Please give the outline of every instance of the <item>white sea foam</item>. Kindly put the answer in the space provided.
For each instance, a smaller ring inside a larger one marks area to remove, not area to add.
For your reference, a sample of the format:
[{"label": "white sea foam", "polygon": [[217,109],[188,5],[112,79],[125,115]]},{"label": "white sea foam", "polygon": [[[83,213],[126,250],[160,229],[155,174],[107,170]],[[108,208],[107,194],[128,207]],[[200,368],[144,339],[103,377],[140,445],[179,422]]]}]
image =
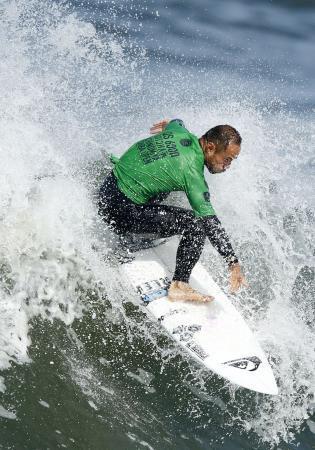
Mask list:
[{"label": "white sea foam", "polygon": [[3,407],[0,404],[0,417],[7,419],[15,420],[16,418],[16,417],[15,413],[12,412],[7,410]]},{"label": "white sea foam", "polygon": [[[229,173],[222,177],[215,178],[213,202],[224,223],[230,229],[248,277],[250,289],[239,296],[240,306],[264,348],[274,362],[273,366],[279,386],[279,396],[274,397],[266,396],[260,397],[256,416],[251,418],[250,427],[264,440],[278,443],[281,438],[289,442],[294,436],[293,429],[307,418],[313,389],[313,369],[315,361],[314,334],[314,311],[311,295],[298,304],[292,292],[295,279],[301,267],[314,267],[314,201],[312,191],[312,177],[306,170],[312,159],[311,148],[305,143],[314,136],[313,124],[306,118],[304,123],[299,120],[265,111],[264,115],[248,107],[238,113],[238,104],[230,105],[227,111],[222,111],[222,104],[214,108],[219,122],[224,120],[235,125],[240,130],[244,140],[241,156]],[[287,132],[290,126],[300,130],[300,141],[296,143],[296,135]],[[209,248],[205,260],[210,265],[216,257]],[[218,260],[216,271],[224,270]],[[216,273],[217,278],[224,283],[221,273]],[[246,421],[239,418],[247,429]]]},{"label": "white sea foam", "polygon": [[5,387],[4,382],[4,378],[2,377],[0,377],[0,392],[4,393],[6,388]]},{"label": "white sea foam", "polygon": [[140,368],[138,368],[136,373],[131,372],[127,372],[127,375],[131,378],[132,378],[141,384],[145,386],[146,391],[150,393],[154,393],[157,391],[151,386],[150,385],[154,378],[154,375]]},{"label": "white sea foam", "polygon": [[[40,19],[32,9],[38,4],[32,1],[27,5],[7,1],[0,32],[1,46],[1,60],[6,69],[0,71],[1,101],[0,130],[1,146],[0,203],[1,207],[0,230],[1,235],[0,252],[1,277],[0,318],[0,368],[8,368],[11,360],[21,363],[30,361],[27,352],[30,345],[29,330],[29,321],[37,315],[50,319],[58,318],[68,324],[81,315],[84,307],[80,299],[80,291],[96,287],[97,283],[106,279],[106,269],[103,263],[92,249],[93,244],[92,231],[98,219],[91,192],[84,183],[82,172],[78,175],[77,166],[89,158],[89,152],[94,152],[99,158],[100,148],[92,138],[87,146],[86,128],[80,129],[76,118],[66,110],[70,100],[62,96],[61,79],[55,84],[59,74],[48,71],[55,53],[73,51],[72,63],[82,56],[81,49],[87,49],[79,40],[95,36],[92,25],[85,25],[73,17],[64,20],[53,5],[47,11],[47,24],[41,27],[42,40],[39,46],[36,29],[32,20]],[[72,30],[72,38],[60,48],[56,45],[51,53],[45,52],[53,34],[58,43],[62,41],[63,26]],[[49,26],[49,12],[61,21],[55,30]],[[40,59],[43,66],[36,67]],[[12,70],[16,76],[11,77]],[[69,126],[69,119],[73,126]]]},{"label": "white sea foam", "polygon": [[50,408],[49,402],[48,404],[47,402],[43,400],[39,400],[39,404],[44,407],[46,408]]},{"label": "white sea foam", "polygon": [[[280,388],[279,397],[257,396],[257,411],[250,421],[246,417],[231,417],[231,423],[237,419],[245,430],[252,428],[264,441],[277,442],[282,438],[288,441],[308,416],[315,358],[313,340],[314,323],[306,323],[303,304],[295,304],[291,294],[296,276],[303,266],[313,267],[312,176],[310,167],[314,167],[311,151],[315,134],[314,127],[307,118],[296,118],[266,110],[262,111],[254,102],[233,96],[234,87],[218,90],[214,101],[209,90],[197,93],[209,101],[206,109],[185,79],[161,81],[157,73],[148,75],[143,70],[144,51],[133,49],[137,56],[133,59],[125,53],[126,42],[104,35],[100,37],[93,26],[54,4],[32,0],[23,2],[7,1],[1,5],[3,16],[0,31],[0,159],[0,369],[8,369],[11,362],[29,363],[28,350],[31,344],[29,324],[31,319],[39,315],[50,320],[58,318],[68,325],[83,314],[86,307],[78,293],[89,289],[96,290],[102,282],[113,301],[123,293],[112,293],[116,275],[115,268],[106,266],[102,258],[109,249],[104,239],[93,198],[95,183],[86,169],[88,161],[98,160],[109,151],[121,152],[140,136],[145,135],[144,128],[162,115],[181,115],[191,130],[198,134],[215,124],[228,122],[238,127],[244,139],[242,154],[229,173],[208,179],[214,206],[233,239],[247,272],[251,290],[239,296],[240,307],[267,352],[271,355]],[[216,255],[207,247],[204,257],[218,280],[224,284],[225,270]],[[194,99],[194,108],[177,101],[177,96]],[[90,394],[88,372],[84,379],[84,390]],[[140,372],[132,377],[143,383]],[[5,389],[3,378],[0,378],[0,391]],[[142,83],[150,87],[140,93]],[[107,388],[111,395],[116,390]]]}]

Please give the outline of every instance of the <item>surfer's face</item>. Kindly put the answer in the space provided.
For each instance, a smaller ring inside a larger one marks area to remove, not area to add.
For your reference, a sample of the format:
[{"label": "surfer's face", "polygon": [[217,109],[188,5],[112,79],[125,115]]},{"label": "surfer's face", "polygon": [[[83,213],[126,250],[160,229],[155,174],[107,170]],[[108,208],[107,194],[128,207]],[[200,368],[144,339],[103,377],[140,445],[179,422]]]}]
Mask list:
[{"label": "surfer's face", "polygon": [[221,173],[225,171],[230,167],[232,162],[237,158],[240,152],[240,146],[236,144],[231,143],[225,148],[221,145],[210,142],[206,144],[205,152],[205,163],[210,173]]}]

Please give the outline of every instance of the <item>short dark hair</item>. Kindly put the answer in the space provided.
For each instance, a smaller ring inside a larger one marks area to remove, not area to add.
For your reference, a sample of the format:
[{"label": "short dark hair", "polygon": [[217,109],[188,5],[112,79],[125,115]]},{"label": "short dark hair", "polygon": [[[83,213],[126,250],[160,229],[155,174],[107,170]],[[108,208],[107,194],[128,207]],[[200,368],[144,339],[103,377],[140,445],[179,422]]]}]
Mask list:
[{"label": "short dark hair", "polygon": [[212,142],[222,144],[225,150],[229,144],[241,145],[242,139],[239,132],[236,129],[229,125],[219,125],[212,128],[205,133],[202,137],[208,142]]}]

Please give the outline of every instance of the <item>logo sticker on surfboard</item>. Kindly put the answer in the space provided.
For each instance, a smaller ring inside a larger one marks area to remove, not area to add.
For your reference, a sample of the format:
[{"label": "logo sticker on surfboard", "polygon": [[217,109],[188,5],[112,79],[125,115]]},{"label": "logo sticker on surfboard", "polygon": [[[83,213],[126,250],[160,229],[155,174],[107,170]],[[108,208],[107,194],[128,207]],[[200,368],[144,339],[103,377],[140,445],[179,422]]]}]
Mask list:
[{"label": "logo sticker on surfboard", "polygon": [[224,365],[228,365],[236,368],[249,371],[253,371],[257,370],[260,365],[262,361],[257,357],[255,356],[251,356],[253,357],[247,357],[229,361],[225,362]]},{"label": "logo sticker on surfboard", "polygon": [[146,305],[152,301],[157,299],[162,298],[168,295],[168,288],[170,284],[168,277],[164,277],[157,279],[148,281],[137,286],[136,288],[141,297],[141,299]]}]

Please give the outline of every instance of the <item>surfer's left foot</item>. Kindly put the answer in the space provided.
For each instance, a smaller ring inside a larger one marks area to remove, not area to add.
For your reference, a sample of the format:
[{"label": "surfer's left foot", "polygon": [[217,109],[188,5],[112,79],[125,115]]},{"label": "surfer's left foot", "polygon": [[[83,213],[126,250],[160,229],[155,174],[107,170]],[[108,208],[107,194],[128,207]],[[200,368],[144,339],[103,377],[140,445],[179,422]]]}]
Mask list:
[{"label": "surfer's left foot", "polygon": [[168,299],[172,301],[188,301],[204,303],[208,303],[215,299],[214,297],[205,295],[200,293],[195,290],[187,283],[179,281],[173,281],[170,286],[168,290]]}]

